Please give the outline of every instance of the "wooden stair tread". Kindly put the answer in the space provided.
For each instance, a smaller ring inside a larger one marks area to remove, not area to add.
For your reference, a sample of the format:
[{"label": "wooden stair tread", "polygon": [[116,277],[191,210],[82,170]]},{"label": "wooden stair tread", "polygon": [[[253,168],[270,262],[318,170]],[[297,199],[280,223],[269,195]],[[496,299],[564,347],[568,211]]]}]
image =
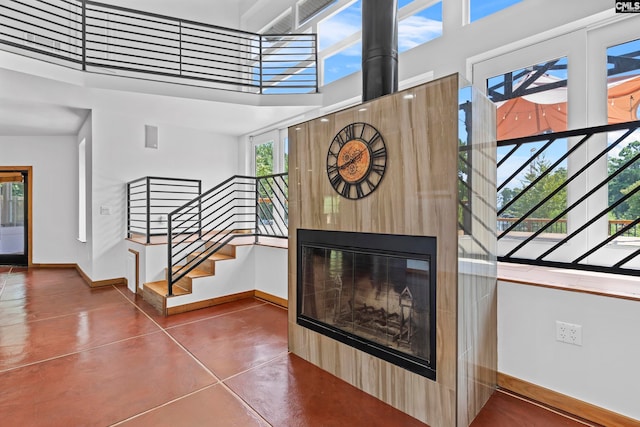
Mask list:
[{"label": "wooden stair tread", "polygon": [[[168,284],[166,280],[162,280],[160,281],[144,283],[144,287],[164,297],[168,294]],[[191,292],[175,284],[173,286],[173,296],[177,296],[181,295],[190,294]]]},{"label": "wooden stair tread", "polygon": [[[206,271],[197,268],[187,273],[186,273],[184,277],[193,278],[212,276],[212,274]],[[174,274],[180,270],[182,266],[174,266],[173,269]]]},{"label": "wooden stair tread", "polygon": [[[213,261],[224,260],[235,259],[234,257],[227,255],[219,253],[215,253],[212,255],[210,255],[205,258]],[[202,258],[206,256],[201,252],[194,252],[193,255],[197,258]]]}]

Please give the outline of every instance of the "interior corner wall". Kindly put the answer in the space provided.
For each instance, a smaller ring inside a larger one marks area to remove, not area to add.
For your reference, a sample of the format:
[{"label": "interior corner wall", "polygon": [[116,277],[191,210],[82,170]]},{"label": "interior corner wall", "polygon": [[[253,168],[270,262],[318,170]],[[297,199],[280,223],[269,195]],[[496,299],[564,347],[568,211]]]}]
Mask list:
[{"label": "interior corner wall", "polygon": [[255,284],[255,289],[274,296],[287,300],[288,298],[288,276],[287,265],[288,253],[287,249],[259,245],[254,246]]},{"label": "interior corner wall", "polygon": [[[92,202],[92,139],[92,115],[90,112],[78,132],[76,140],[76,166],[73,170],[78,171],[79,153],[79,145],[84,139],[85,143],[85,201],[86,235],[86,241],[82,242],[76,239],[76,263],[85,274],[91,277],[93,273],[92,268]],[[77,237],[79,220],[76,215],[75,234]],[[76,181],[76,195],[79,191],[79,177]],[[80,199],[77,196],[76,200]]]},{"label": "interior corner wall", "polygon": [[32,201],[33,234],[32,263],[40,264],[75,263],[77,228],[77,153],[75,136],[0,136],[0,164],[4,166],[33,166],[32,184],[33,188]]},{"label": "interior corner wall", "polygon": [[[498,368],[500,372],[623,415],[640,420],[640,370],[637,365],[640,351],[637,329],[640,322],[640,312],[638,302],[623,299],[498,281]],[[556,321],[582,325],[582,346],[563,343],[556,340]]]},{"label": "interior corner wall", "polygon": [[[92,238],[92,281],[126,277],[126,248],[124,242],[126,235],[126,182],[146,176],[201,179],[203,192],[238,172],[238,138],[231,136],[159,123],[150,123],[142,116],[120,113],[115,109],[93,109],[92,120],[93,135],[92,142],[92,199],[91,204]],[[144,148],[144,124],[158,125],[159,137],[158,149]]]}]

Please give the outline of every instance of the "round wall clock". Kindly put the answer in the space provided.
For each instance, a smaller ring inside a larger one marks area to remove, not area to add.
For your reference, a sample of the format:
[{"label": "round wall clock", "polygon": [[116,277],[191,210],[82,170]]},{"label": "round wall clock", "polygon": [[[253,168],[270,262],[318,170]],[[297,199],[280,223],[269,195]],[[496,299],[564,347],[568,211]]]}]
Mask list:
[{"label": "round wall clock", "polygon": [[380,183],[385,173],[387,156],[386,147],[381,134],[372,126],[366,123],[351,123],[338,132],[332,141],[327,154],[327,174],[333,188],[342,196],[349,199],[360,199],[372,193]]}]

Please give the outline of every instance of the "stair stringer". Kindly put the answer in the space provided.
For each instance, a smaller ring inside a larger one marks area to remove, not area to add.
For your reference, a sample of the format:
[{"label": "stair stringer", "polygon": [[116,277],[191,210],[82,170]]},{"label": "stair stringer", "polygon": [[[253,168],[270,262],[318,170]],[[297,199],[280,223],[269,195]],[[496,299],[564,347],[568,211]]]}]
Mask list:
[{"label": "stair stringer", "polygon": [[255,273],[254,268],[248,268],[248,266],[253,266],[254,245],[233,245],[235,248],[236,256],[232,259],[220,260],[216,261],[215,270],[215,275],[192,278],[192,290],[190,294],[168,297],[166,303],[166,309],[177,307],[232,295],[245,292],[253,292],[255,288]]}]

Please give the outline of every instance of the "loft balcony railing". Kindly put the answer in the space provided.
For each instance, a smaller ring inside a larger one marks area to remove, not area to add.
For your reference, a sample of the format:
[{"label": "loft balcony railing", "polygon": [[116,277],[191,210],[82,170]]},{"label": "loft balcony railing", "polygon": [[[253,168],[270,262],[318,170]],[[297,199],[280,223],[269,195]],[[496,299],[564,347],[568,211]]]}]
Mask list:
[{"label": "loft balcony railing", "polygon": [[168,265],[167,278],[169,295],[173,295],[173,285],[208,258],[220,250],[227,244],[239,237],[253,236],[257,240],[261,237],[288,238],[288,173],[258,177],[235,175],[174,210],[168,215]]},{"label": "loft balcony railing", "polygon": [[497,209],[498,259],[502,261],[635,275],[640,276],[640,121],[553,133],[508,140],[498,141],[498,204]]},{"label": "loft balcony railing", "polygon": [[292,93],[318,92],[317,63],[317,39],[315,34],[275,34],[263,35],[85,0],[7,0],[0,3],[0,49],[88,72],[155,80],[261,94]]},{"label": "loft balcony railing", "polygon": [[[201,194],[202,186],[200,180],[162,177],[153,177],[147,176],[127,183],[126,187],[127,195],[127,238],[142,238],[148,245],[154,236],[163,236],[160,241],[164,242],[168,231],[168,217],[171,212],[185,203],[195,198]],[[190,221],[184,224],[186,228],[199,227],[200,217],[196,216]]]}]

